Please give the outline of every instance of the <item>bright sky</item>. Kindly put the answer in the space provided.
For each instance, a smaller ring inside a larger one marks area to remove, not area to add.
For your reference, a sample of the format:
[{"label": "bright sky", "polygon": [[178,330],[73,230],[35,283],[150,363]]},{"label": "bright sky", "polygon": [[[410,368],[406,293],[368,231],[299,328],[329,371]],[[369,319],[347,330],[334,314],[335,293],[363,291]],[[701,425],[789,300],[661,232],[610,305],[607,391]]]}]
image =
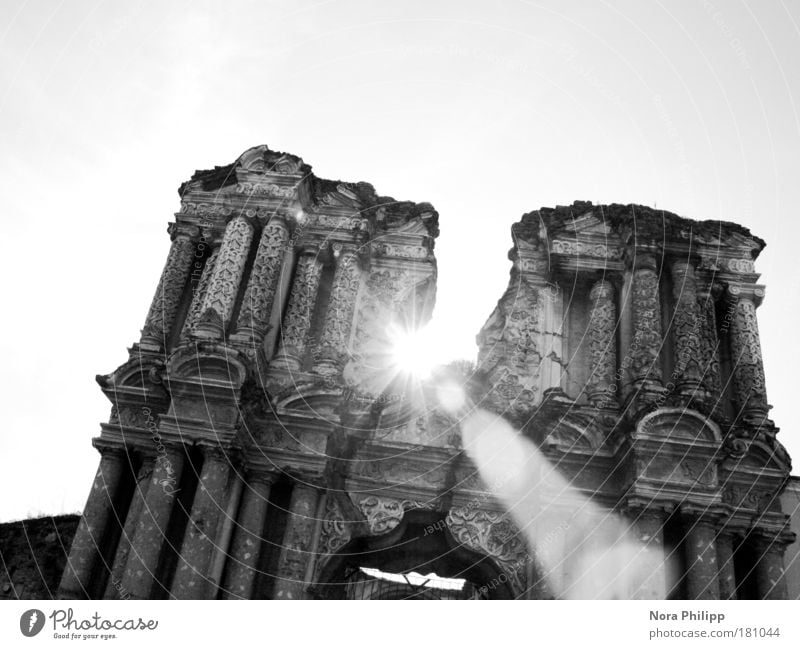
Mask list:
[{"label": "bright sky", "polygon": [[800,434],[791,413],[800,352],[792,336],[800,313],[800,276],[797,265],[800,224],[800,4],[786,1],[570,2],[541,1],[427,2],[17,2],[5,0],[0,6],[0,202],[4,231],[1,264],[5,308],[0,323],[2,433],[0,437],[0,520],[82,509],[98,460],[90,442],[110,409],[94,380],[126,360],[126,348],[137,338],[169,247],[165,226],[179,206],[177,187],[196,169],[229,163],[248,147],[262,143],[302,156],[321,177],[371,181],[382,195],[433,203],[441,215],[438,300],[433,323],[449,356],[473,357],[475,336],[507,284],[511,225],[524,212],[577,199],[655,205],[686,216],[738,221],[769,242],[757,265],[768,295],[759,313],[769,395],[784,444],[800,458]]}]

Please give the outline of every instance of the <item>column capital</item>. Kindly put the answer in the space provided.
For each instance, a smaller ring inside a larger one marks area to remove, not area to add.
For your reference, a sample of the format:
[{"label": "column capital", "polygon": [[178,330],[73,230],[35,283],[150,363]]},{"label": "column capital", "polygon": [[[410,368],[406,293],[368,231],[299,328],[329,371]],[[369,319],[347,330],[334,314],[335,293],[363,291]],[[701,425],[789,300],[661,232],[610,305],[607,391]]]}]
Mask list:
[{"label": "column capital", "polygon": [[753,302],[756,307],[760,306],[765,296],[765,287],[762,285],[746,283],[737,283],[729,282],[727,285],[727,296],[729,300],[736,302],[746,300]]},{"label": "column capital", "polygon": [[201,230],[198,226],[184,223],[174,222],[170,222],[167,227],[168,232],[172,241],[178,238],[186,238],[194,241],[200,238]]},{"label": "column capital", "polygon": [[660,254],[660,250],[658,246],[641,244],[634,247],[630,246],[625,252],[624,257],[626,264],[632,271],[645,270],[657,271],[658,265],[658,259]]},{"label": "column capital", "polygon": [[122,442],[115,440],[111,440],[99,437],[92,439],[92,445],[104,456],[118,456],[121,458],[128,457],[128,449]]},{"label": "column capital", "polygon": [[589,294],[592,300],[603,299],[613,299],[614,295],[614,284],[606,279],[599,279],[594,282]]},{"label": "column capital", "polygon": [[247,468],[245,476],[246,482],[251,483],[258,483],[267,486],[271,486],[277,482],[280,476],[277,472],[265,471],[254,468]]}]

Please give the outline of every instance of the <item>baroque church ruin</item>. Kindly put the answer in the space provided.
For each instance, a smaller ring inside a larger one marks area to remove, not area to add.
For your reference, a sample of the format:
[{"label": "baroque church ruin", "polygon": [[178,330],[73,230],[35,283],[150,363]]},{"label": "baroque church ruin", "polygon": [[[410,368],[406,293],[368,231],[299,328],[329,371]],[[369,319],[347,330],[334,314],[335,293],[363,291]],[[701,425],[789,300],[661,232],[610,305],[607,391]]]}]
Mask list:
[{"label": "baroque church ruin", "polygon": [[[478,336],[478,366],[451,368],[423,381],[398,370],[392,351],[394,331],[416,331],[430,319],[436,294],[438,215],[432,206],[380,197],[370,184],[320,180],[300,158],[256,146],[229,165],[197,173],[180,188],[181,206],[169,228],[172,245],[141,334],[122,366],[97,379],[112,408],[94,443],[101,461],[57,591],[62,598],[463,599],[568,598],[578,580],[569,554],[603,542],[607,511],[624,518],[637,542],[669,558],[626,596],[633,598],[785,598],[784,549],[795,540],[780,501],[792,468],[769,415],[756,312],[765,294],[753,265],[765,244],[742,226],[719,221],[695,221],[646,207],[581,203],[527,213],[513,227],[509,286]],[[462,386],[467,403],[500,417],[545,460],[526,519],[513,516],[464,447],[460,415],[442,406],[436,391],[442,375]],[[581,522],[563,512],[572,497],[590,501],[593,508]],[[598,582],[594,596],[609,596]]]}]

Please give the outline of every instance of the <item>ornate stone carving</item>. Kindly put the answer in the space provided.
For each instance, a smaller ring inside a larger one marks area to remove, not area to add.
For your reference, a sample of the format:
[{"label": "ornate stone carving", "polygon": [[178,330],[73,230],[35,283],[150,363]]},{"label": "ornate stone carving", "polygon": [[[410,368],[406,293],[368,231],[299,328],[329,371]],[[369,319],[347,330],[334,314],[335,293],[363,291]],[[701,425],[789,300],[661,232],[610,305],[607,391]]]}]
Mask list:
[{"label": "ornate stone carving", "polygon": [[526,570],[528,555],[524,542],[509,516],[501,513],[466,507],[451,508],[446,520],[449,530],[457,541],[473,550],[491,557],[502,571],[506,574],[515,594],[518,595],[525,592]]},{"label": "ornate stone carving", "polygon": [[432,509],[432,504],[417,501],[395,499],[373,496],[368,496],[358,501],[358,508],[366,518],[368,531],[372,535],[379,535],[391,531],[399,524],[408,509]]},{"label": "ornate stone carving", "polygon": [[373,250],[377,255],[415,259],[425,259],[429,257],[430,251],[425,246],[400,245],[380,243],[373,245]]},{"label": "ornate stone carving", "polygon": [[754,264],[752,260],[748,259],[727,259],[727,269],[733,272],[745,274],[754,272]]},{"label": "ornate stone carving", "polygon": [[379,394],[386,386],[386,382],[375,376],[386,370],[385,365],[391,343],[387,335],[387,327],[394,322],[403,323],[410,314],[402,314],[402,307],[414,290],[420,290],[427,296],[432,289],[426,283],[429,278],[404,269],[380,269],[372,272],[366,279],[359,298],[359,306],[352,343],[353,360],[346,369],[345,378],[348,384],[357,384],[363,392]]},{"label": "ornate stone carving", "polygon": [[246,194],[252,196],[265,196],[281,198],[292,198],[295,193],[295,187],[282,187],[275,184],[263,183],[243,182],[236,185],[235,192],[242,194]]},{"label": "ornate stone carving", "polygon": [[729,292],[736,304],[731,329],[731,351],[734,379],[734,389],[737,405],[744,411],[745,415],[758,419],[767,415],[769,408],[767,401],[766,389],[756,311],[756,306],[751,296],[738,287],[730,287]]},{"label": "ornate stone carving", "polygon": [[299,369],[301,360],[304,355],[313,312],[315,306],[322,268],[322,264],[315,249],[305,250],[298,260],[287,309],[282,325],[282,338],[277,360],[281,358],[283,363],[288,363],[295,369]]},{"label": "ornate stone carving", "polygon": [[595,257],[604,259],[611,258],[618,258],[621,253],[619,247],[590,242],[576,241],[553,240],[552,245],[552,252],[558,254],[572,256],[582,256]]},{"label": "ornate stone carving", "polygon": [[222,335],[227,327],[238,292],[253,234],[253,227],[246,218],[239,216],[230,221],[226,228],[220,251],[214,267],[213,274],[204,299],[199,322],[194,329],[199,336],[201,327],[214,337]]},{"label": "ornate stone carving", "polygon": [[183,339],[189,336],[192,332],[200,317],[203,304],[219,253],[219,248],[215,248],[207,260],[203,268],[200,280],[195,288],[191,303],[181,333],[181,338]]},{"label": "ornate stone carving", "polygon": [[632,309],[634,337],[631,352],[631,375],[636,384],[647,382],[661,383],[662,371],[659,353],[662,344],[661,325],[661,312],[659,294],[659,285],[654,255],[647,253],[637,253],[636,266],[633,272],[632,293]]},{"label": "ornate stone carving", "polygon": [[342,507],[337,498],[333,497],[329,497],[326,502],[324,518],[322,522],[318,553],[325,555],[331,555],[336,553],[350,541],[351,537],[351,529],[343,514]]},{"label": "ornate stone carving", "polygon": [[237,322],[237,333],[247,333],[253,339],[260,340],[264,335],[268,326],[277,285],[280,277],[281,269],[289,235],[287,227],[282,218],[274,218],[264,226],[246,290],[242,302]]},{"label": "ornate stone carving", "polygon": [[164,346],[174,324],[180,302],[191,268],[191,264],[195,255],[195,244],[193,240],[199,232],[194,229],[189,232],[182,230],[175,233],[168,257],[142,331],[142,342],[160,346]]},{"label": "ornate stone carving", "polygon": [[187,201],[182,202],[180,212],[186,214],[198,215],[208,217],[227,217],[233,214],[233,208],[224,204]]},{"label": "ornate stone carving", "polygon": [[698,293],[698,308],[700,323],[699,367],[701,374],[703,387],[708,393],[715,412],[721,409],[721,380],[719,356],[719,342],[717,332],[716,310],[713,290],[707,290]]},{"label": "ornate stone carving", "polygon": [[319,347],[317,351],[318,361],[315,367],[322,372],[338,370],[347,355],[347,347],[354,314],[361,273],[356,252],[348,249],[340,252],[335,245],[334,250],[339,252],[331,293]]},{"label": "ornate stone carving", "polygon": [[615,381],[617,352],[615,331],[617,323],[613,284],[601,279],[591,288],[590,295],[593,305],[588,327],[592,365],[587,387],[589,397],[593,404],[599,407],[613,407],[616,403],[616,386]]},{"label": "ornate stone carving", "polygon": [[676,260],[672,265],[673,296],[675,307],[672,325],[674,348],[674,358],[673,379],[683,394],[692,395],[700,384],[703,371],[699,363],[702,358],[700,333],[702,325],[697,302],[697,291],[694,266],[692,262],[684,260]]},{"label": "ornate stone carving", "polygon": [[489,403],[499,412],[513,417],[522,416],[530,411],[536,402],[539,391],[541,366],[543,358],[541,335],[542,300],[538,289],[529,284],[525,279],[517,274],[516,279],[512,276],[511,284],[478,336],[479,352],[478,367],[486,372],[492,387],[488,397]]}]

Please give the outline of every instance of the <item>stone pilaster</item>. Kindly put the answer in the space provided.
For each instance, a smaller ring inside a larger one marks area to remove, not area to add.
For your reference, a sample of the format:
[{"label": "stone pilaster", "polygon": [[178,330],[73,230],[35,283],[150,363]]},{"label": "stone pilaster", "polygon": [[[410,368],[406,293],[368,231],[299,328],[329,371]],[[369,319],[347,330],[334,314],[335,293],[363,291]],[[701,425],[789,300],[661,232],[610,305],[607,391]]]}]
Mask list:
[{"label": "stone pilaster", "polygon": [[613,284],[604,280],[600,280],[595,283],[590,292],[590,298],[593,304],[588,327],[592,366],[587,388],[589,401],[598,408],[616,408],[616,372],[617,352],[615,331],[617,320]]},{"label": "stone pilaster", "polygon": [[330,299],[328,306],[314,370],[327,375],[338,373],[346,359],[347,345],[355,309],[355,305],[361,273],[355,248],[344,247],[340,244],[333,244],[336,267]]},{"label": "stone pilaster", "polygon": [[195,328],[195,334],[198,338],[218,339],[223,337],[230,321],[238,293],[253,235],[253,227],[248,219],[242,216],[237,216],[230,221],[226,227],[218,258],[215,263],[212,276],[201,307],[201,313]]},{"label": "stone pilaster", "polygon": [[219,246],[215,245],[202,270],[201,276],[199,281],[195,287],[192,299],[181,333],[181,339],[185,339],[190,336],[199,320],[204,302],[219,253]]},{"label": "stone pilaster", "polygon": [[681,259],[672,262],[671,267],[674,307],[674,314],[672,323],[673,343],[673,380],[678,394],[687,399],[697,398],[703,374],[700,364],[701,354],[701,321],[697,298],[697,286],[694,261]]},{"label": "stone pilaster", "polygon": [[142,511],[144,507],[146,495],[151,480],[154,463],[154,458],[146,456],[137,475],[134,491],[120,539],[117,547],[112,566],[111,574],[106,585],[104,599],[126,599],[126,594],[122,589],[122,579],[130,551],[133,537]]},{"label": "stone pilaster", "polygon": [[632,306],[633,340],[629,351],[630,359],[631,380],[636,391],[646,391],[653,388],[660,389],[662,385],[662,366],[660,358],[660,351],[662,344],[661,310],[656,258],[653,252],[637,251],[634,259],[631,290],[632,294]]},{"label": "stone pilaster", "polygon": [[170,230],[172,243],[167,260],[149,310],[141,335],[141,345],[144,349],[155,350],[165,349],[174,326],[184,289],[192,268],[195,254],[195,241],[200,231],[195,227],[177,226],[171,223]]},{"label": "stone pilaster", "polygon": [[767,417],[769,409],[767,399],[759,333],[756,312],[756,307],[763,298],[764,292],[762,287],[754,285],[731,285],[727,288],[730,299],[730,307],[733,311],[731,326],[731,361],[735,399],[738,407],[745,420],[760,422]]},{"label": "stone pilaster", "polygon": [[718,571],[719,591],[719,598],[723,600],[736,599],[736,581],[734,569],[734,534],[723,529],[717,536],[716,543]]},{"label": "stone pilaster", "polygon": [[551,283],[541,289],[542,307],[542,329],[541,333],[542,345],[541,376],[541,386],[543,395],[546,390],[561,390],[563,363],[563,332],[564,322],[563,299],[563,291],[557,284]]},{"label": "stone pilaster", "polygon": [[664,544],[664,527],[666,516],[664,511],[656,509],[644,509],[635,513],[633,517],[632,531],[635,537],[641,544],[645,559],[642,563],[644,567],[641,574],[642,581],[633,586],[632,599],[652,600],[657,599],[665,599],[667,594],[667,586]]},{"label": "stone pilaster", "polygon": [[275,475],[258,473],[248,476],[248,483],[245,487],[236,523],[236,527],[227,562],[226,572],[222,590],[222,597],[226,599],[251,599],[257,575],[257,568],[262,548],[264,528],[269,501],[270,491]]},{"label": "stone pilaster", "polygon": [[93,485],[71,547],[65,571],[60,582],[59,597],[71,599],[91,598],[97,596],[93,578],[98,569],[103,550],[102,544],[112,515],[117,505],[121,481],[129,460],[123,448],[105,447],[101,449],[102,455]]},{"label": "stone pilaster", "polygon": [[315,517],[319,495],[318,491],[315,487],[299,483],[294,486],[290,502],[288,519],[278,564],[278,571],[273,599],[305,599],[305,579],[307,564],[311,556],[311,546],[315,525]]},{"label": "stone pilaster", "polygon": [[306,348],[308,335],[316,302],[322,268],[319,251],[312,247],[302,250],[298,260],[285,317],[282,324],[280,349],[273,362],[274,366],[296,371],[300,369]]},{"label": "stone pilaster", "polygon": [[698,294],[698,307],[700,314],[700,367],[703,388],[708,397],[714,412],[720,412],[722,408],[721,396],[722,392],[719,353],[719,342],[716,312],[716,301],[720,292],[718,286],[707,285],[699,287]]},{"label": "stone pilaster", "polygon": [[784,572],[784,562],[783,558],[785,549],[784,544],[773,536],[767,535],[757,535],[753,541],[753,548],[755,552],[757,561],[756,570],[756,580],[759,598],[766,600],[786,599],[788,595]]},{"label": "stone pilaster", "polygon": [[164,447],[160,455],[156,457],[153,471],[145,499],[145,503],[136,527],[122,581],[122,590],[133,599],[147,599],[151,597],[154,584],[158,581],[157,568],[160,560],[170,518],[172,514],[184,463],[183,449],[175,447]]},{"label": "stone pilaster", "polygon": [[288,225],[281,216],[274,216],[263,228],[256,255],[237,321],[236,335],[253,342],[260,343],[266,334],[289,237]]},{"label": "stone pilaster", "polygon": [[701,517],[690,515],[684,517],[684,536],[687,594],[687,599],[719,599],[719,588],[716,547],[715,542],[717,531],[713,522]]},{"label": "stone pilaster", "polygon": [[221,449],[214,447],[205,447],[203,465],[189,517],[171,590],[172,596],[177,599],[204,599],[210,597],[213,584],[209,579],[209,572],[219,523],[224,516],[227,503],[227,488],[230,476],[232,457]]}]

